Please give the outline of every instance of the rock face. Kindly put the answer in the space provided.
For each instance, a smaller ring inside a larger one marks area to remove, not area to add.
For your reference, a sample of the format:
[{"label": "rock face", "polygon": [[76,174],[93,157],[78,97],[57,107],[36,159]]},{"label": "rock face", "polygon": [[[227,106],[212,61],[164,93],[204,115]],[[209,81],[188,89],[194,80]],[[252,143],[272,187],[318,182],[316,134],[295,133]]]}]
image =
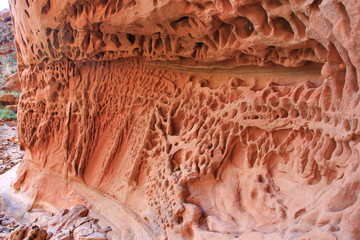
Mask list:
[{"label": "rock face", "polygon": [[227,0],[146,0],[54,0],[20,1],[11,0],[22,90],[19,106],[20,140],[26,151],[25,162],[19,169],[16,188],[32,197],[33,203],[60,208],[82,203],[95,209],[112,224],[115,239],[360,239],[359,101],[360,41],[360,2],[356,0],[243,0],[239,1]]},{"label": "rock face", "polygon": [[6,82],[4,78],[10,75],[16,71],[16,57],[14,41],[13,24],[9,9],[4,10],[0,11],[0,87]]},{"label": "rock face", "polygon": [[21,91],[21,87],[20,82],[18,77],[18,73],[17,72],[12,74],[6,78],[7,82],[2,87],[3,90],[8,91]]},{"label": "rock face", "polygon": [[17,99],[16,98],[16,97],[11,94],[3,94],[5,95],[1,95],[0,98],[0,104],[3,105],[12,105],[16,104]]}]

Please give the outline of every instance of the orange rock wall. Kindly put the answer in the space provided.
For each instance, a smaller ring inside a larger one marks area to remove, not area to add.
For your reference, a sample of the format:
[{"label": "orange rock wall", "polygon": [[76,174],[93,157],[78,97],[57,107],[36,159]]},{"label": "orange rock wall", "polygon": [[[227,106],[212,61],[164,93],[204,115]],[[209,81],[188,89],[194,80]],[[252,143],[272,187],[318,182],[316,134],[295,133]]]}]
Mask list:
[{"label": "orange rock wall", "polygon": [[[136,1],[108,0],[90,1],[76,0],[58,1],[54,0],[12,1],[22,91],[19,116],[20,127],[19,135],[26,152],[26,161],[20,169],[17,187],[34,195],[34,203],[47,202],[58,208],[76,203],[93,204],[84,196],[80,197],[68,188],[54,185],[53,175],[66,181],[66,186],[72,183],[85,183],[90,189],[104,194],[115,203],[130,210],[149,232],[148,238],[161,239],[359,239],[360,235],[359,100],[360,61],[359,34],[359,2],[355,0],[300,1],[296,0],[190,1]],[[139,225],[118,235],[118,239],[134,239]]]}]

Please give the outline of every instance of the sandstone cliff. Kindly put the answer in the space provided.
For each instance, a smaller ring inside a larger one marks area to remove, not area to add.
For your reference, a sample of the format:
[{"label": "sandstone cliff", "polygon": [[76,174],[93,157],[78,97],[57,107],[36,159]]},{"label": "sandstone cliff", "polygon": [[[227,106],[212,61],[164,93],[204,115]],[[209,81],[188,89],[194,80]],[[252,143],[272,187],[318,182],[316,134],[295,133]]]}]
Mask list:
[{"label": "sandstone cliff", "polygon": [[27,194],[33,205],[56,209],[82,203],[96,211],[113,226],[113,239],[360,239],[359,96],[360,46],[360,2],[356,0],[209,0],[91,0],[29,0],[21,1],[11,0],[22,90],[19,106],[20,140],[26,151],[25,161],[18,171],[18,181],[13,185],[20,191]]}]

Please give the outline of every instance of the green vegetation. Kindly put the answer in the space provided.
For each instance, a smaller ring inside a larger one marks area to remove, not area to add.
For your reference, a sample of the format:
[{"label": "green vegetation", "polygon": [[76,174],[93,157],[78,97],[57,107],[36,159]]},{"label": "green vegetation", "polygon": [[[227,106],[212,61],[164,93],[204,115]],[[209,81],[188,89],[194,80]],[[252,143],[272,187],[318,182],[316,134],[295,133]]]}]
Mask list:
[{"label": "green vegetation", "polygon": [[11,53],[5,57],[5,62],[9,64],[10,65],[15,65],[17,63],[16,60],[16,53]]},{"label": "green vegetation", "polygon": [[0,107],[0,119],[15,119],[17,118],[17,114],[12,111],[9,109],[5,107],[1,106]]},{"label": "green vegetation", "polygon": [[[10,93],[11,94],[17,98],[19,98],[21,94],[21,92],[19,91],[9,91],[1,90],[0,88],[0,96],[6,94]],[[0,82],[0,86],[1,88],[1,84]]]}]

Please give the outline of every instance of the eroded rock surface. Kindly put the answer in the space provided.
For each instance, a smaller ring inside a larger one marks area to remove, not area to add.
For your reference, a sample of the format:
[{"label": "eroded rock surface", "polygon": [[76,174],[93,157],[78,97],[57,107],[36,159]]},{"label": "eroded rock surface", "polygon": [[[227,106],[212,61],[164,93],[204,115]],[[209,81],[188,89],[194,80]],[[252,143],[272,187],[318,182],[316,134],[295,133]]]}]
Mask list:
[{"label": "eroded rock surface", "polygon": [[113,225],[113,239],[360,239],[359,100],[360,65],[359,28],[360,1],[355,0],[276,0],[262,1],[252,0],[174,1],[116,0],[19,1],[11,0],[12,12],[15,20],[16,44],[19,56],[19,74],[22,90],[19,106],[20,139],[26,151],[25,162],[19,170],[16,188],[32,196],[33,204],[47,204],[59,208],[84,203],[96,210]]}]

